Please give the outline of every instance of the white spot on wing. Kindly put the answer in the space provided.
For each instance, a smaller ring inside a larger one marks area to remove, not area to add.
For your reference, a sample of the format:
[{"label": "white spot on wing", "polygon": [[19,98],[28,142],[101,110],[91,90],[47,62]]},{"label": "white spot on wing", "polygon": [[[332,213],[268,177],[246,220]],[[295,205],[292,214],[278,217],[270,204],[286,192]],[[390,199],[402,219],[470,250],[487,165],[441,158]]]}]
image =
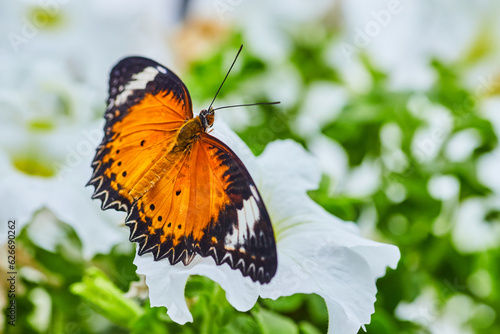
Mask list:
[{"label": "white spot on wing", "polygon": [[114,99],[110,99],[109,103],[108,104],[107,110],[111,110],[114,106]]},{"label": "white spot on wing", "polygon": [[[254,231],[255,223],[260,220],[260,211],[256,200],[257,196],[257,192],[254,186],[250,186],[252,194],[248,199],[243,201],[243,205],[241,209],[237,211],[238,223],[237,227],[233,227],[233,230],[231,234],[227,234],[225,238],[225,245],[237,248],[244,245],[245,240],[249,240],[251,236],[255,236]],[[251,234],[249,236],[247,231]]]},{"label": "white spot on wing", "polygon": [[225,237],[224,244],[225,242],[226,249],[234,249],[237,244],[238,244],[238,240],[239,232],[238,228],[233,227],[232,233],[231,234],[227,234]]},{"label": "white spot on wing", "polygon": [[167,72],[166,68],[159,66],[157,66],[156,69],[161,72],[161,73],[166,74]]},{"label": "white spot on wing", "polygon": [[144,89],[148,83],[154,80],[156,76],[159,72],[157,68],[151,67],[147,67],[141,72],[137,73],[133,75],[131,81],[128,82],[123,91],[123,92],[118,95],[116,99],[114,105],[118,106],[126,102],[127,98],[133,93],[133,90],[137,90]]},{"label": "white spot on wing", "polygon": [[[238,210],[239,227],[246,222],[245,226],[246,224],[252,233],[254,228],[255,224],[260,218],[260,212],[258,209],[257,203],[254,197],[252,195],[249,199],[244,201],[242,210]],[[239,218],[241,214],[243,221]]]}]

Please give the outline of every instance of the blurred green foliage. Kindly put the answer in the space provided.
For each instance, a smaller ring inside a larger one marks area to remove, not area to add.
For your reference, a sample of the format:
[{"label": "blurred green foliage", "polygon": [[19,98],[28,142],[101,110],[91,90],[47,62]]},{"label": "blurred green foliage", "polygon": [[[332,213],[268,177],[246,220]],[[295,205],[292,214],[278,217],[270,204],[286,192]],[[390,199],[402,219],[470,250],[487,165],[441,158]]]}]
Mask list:
[{"label": "blurred green foliage", "polygon": [[[324,175],[320,188],[309,195],[331,213],[345,220],[357,222],[365,208],[374,207],[376,214],[376,236],[381,241],[397,245],[403,254],[398,268],[379,280],[376,310],[366,330],[370,333],[421,333],[429,330],[425,323],[397,318],[396,309],[401,302],[411,303],[428,289],[435,291],[434,308],[430,309],[429,321],[440,318],[448,302],[457,296],[464,296],[479,308],[463,325],[477,333],[500,333],[500,318],[497,313],[500,308],[500,248],[480,253],[461,255],[453,244],[450,229],[438,234],[433,228],[444,209],[443,202],[432,197],[428,189],[429,180],[436,175],[454,175],[460,182],[459,201],[475,196],[486,197],[492,191],[477,180],[475,163],[479,157],[495,148],[499,143],[491,124],[480,115],[473,94],[460,82],[460,66],[442,64],[437,60],[429,60],[438,79],[431,89],[420,94],[434,104],[448,108],[453,114],[452,129],[445,142],[456,132],[466,129],[476,129],[481,137],[481,145],[474,150],[471,159],[460,163],[448,161],[441,148],[435,159],[423,163],[412,153],[411,144],[417,131],[426,122],[413,114],[409,106],[415,94],[411,92],[397,92],[387,89],[387,76],[364,58],[363,64],[373,83],[370,91],[352,96],[334,121],[322,125],[321,134],[339,143],[346,151],[350,168],[358,167],[365,158],[380,159],[382,153],[381,130],[388,123],[397,125],[402,132],[401,148],[408,159],[406,168],[398,173],[381,164],[382,181],[372,197],[356,198],[328,191],[333,181]],[[132,282],[139,280],[135,272],[133,247],[124,253],[118,245],[108,254],[97,255],[92,261],[83,261],[79,237],[66,225],[65,242],[61,241],[57,253],[52,253],[32,243],[23,230],[18,238],[21,263],[38,271],[40,279],[34,280],[28,275],[20,275],[18,302],[18,319],[15,327],[5,325],[6,333],[303,333],[325,333],[328,326],[328,315],[323,300],[315,295],[296,295],[275,300],[260,300],[252,310],[246,313],[237,312],[226,300],[224,292],[218,285],[203,277],[191,277],[186,287],[186,297],[195,321],[182,326],[171,321],[163,308],[151,308],[147,300],[131,299],[124,295]],[[285,109],[266,106],[252,108],[252,117],[258,121],[238,132],[255,154],[260,154],[268,143],[276,139],[291,138],[308,148],[308,140],[297,133],[294,126],[308,87],[316,81],[324,80],[346,85],[336,69],[326,64],[322,56],[335,36],[329,33],[310,42],[302,32],[291,36],[294,43],[289,60],[299,73],[303,85],[296,104]],[[236,34],[220,50],[192,64],[184,78],[193,98],[200,102],[211,100],[227,70],[228,55],[232,55],[243,39]],[[241,103],[273,101],[274,97],[255,83],[265,80],[271,65],[245,50],[219,97],[220,101],[232,96],[241,97]],[[471,273],[487,271],[492,290],[485,294],[479,294],[471,286],[474,278]],[[50,307],[48,325],[43,329],[27,315],[37,314],[37,307]],[[403,185],[406,196],[400,201],[395,201],[386,194],[392,183]],[[50,303],[43,305],[34,300],[32,292],[41,287],[50,297]],[[500,223],[498,211],[489,214],[488,219],[496,224]],[[30,171],[34,175],[47,173]],[[445,215],[444,220],[454,219]]]}]

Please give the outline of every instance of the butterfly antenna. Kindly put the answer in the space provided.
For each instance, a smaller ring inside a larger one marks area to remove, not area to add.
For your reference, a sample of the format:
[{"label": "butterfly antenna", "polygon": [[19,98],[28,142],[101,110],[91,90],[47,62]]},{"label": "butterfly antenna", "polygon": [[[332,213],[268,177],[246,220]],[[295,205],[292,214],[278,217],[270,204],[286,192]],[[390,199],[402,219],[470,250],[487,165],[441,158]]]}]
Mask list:
[{"label": "butterfly antenna", "polygon": [[218,94],[227,78],[237,59],[243,47],[243,45],[241,45],[237,54],[225,77],[219,88],[216,93],[208,109],[209,111],[212,106]]},{"label": "butterfly antenna", "polygon": [[216,110],[228,108],[237,107],[247,106],[264,105],[271,105],[278,104],[281,102],[279,101],[275,102],[265,102],[259,103],[245,104],[233,105],[220,107],[213,109],[214,111]]}]

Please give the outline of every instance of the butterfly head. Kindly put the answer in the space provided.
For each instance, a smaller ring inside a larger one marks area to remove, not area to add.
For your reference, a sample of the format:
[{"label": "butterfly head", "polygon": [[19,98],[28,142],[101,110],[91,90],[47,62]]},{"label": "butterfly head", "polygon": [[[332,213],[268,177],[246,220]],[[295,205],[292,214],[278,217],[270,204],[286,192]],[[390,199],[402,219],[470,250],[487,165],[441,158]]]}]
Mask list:
[{"label": "butterfly head", "polygon": [[200,112],[199,116],[201,120],[204,130],[206,130],[209,128],[211,128],[214,122],[214,111],[213,107],[209,107],[209,109],[204,109]]}]

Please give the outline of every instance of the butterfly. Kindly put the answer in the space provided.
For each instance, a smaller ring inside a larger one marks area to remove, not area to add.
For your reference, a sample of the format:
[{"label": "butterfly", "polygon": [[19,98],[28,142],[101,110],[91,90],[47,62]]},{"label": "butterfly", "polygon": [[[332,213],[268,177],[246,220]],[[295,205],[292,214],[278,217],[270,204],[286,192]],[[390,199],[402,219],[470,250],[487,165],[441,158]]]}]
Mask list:
[{"label": "butterfly", "polygon": [[191,97],[184,83],[169,69],[150,59],[141,57],[129,57],[120,61],[111,71],[109,81],[109,94],[105,115],[104,138],[98,147],[92,163],[93,173],[88,185],[94,186],[93,199],[100,199],[102,210],[113,208],[127,213],[125,223],[130,229],[130,241],[137,242],[139,255],[151,252],[155,261],[167,258],[172,265],[182,262],[187,266],[198,255],[205,257],[212,256],[218,266],[226,263],[233,269],[239,269],[243,275],[263,284],[270,282],[277,270],[277,255],[275,238],[270,218],[257,187],[243,163],[227,145],[207,132],[214,123],[214,107],[210,107],[201,111],[197,117],[193,116]]}]

